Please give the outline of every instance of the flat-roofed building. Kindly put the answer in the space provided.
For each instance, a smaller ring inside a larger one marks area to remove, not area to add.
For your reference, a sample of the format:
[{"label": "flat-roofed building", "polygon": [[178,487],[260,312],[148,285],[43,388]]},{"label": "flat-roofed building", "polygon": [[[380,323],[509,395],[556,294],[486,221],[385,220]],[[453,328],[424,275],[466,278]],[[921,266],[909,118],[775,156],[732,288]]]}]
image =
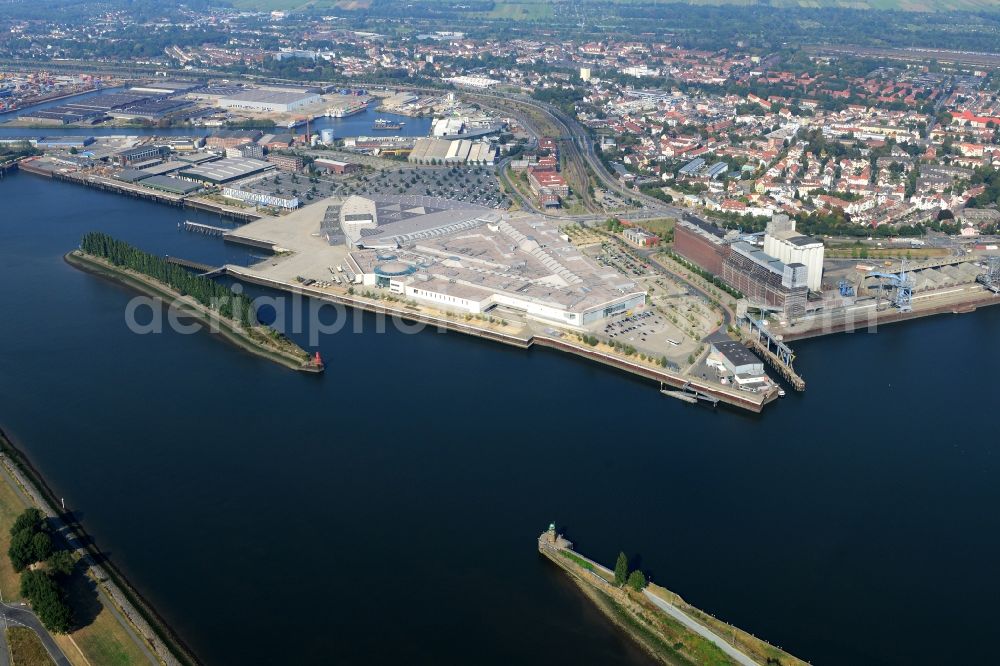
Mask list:
[{"label": "flat-roofed building", "polygon": [[215,185],[225,184],[275,169],[273,164],[258,160],[243,158],[226,158],[180,171],[178,175],[184,178],[196,180]]},{"label": "flat-roofed building", "polygon": [[265,159],[264,147],[255,143],[247,143],[240,146],[236,149],[241,157],[246,158],[261,160]]},{"label": "flat-roofed building", "polygon": [[115,154],[114,161],[121,165],[133,164],[154,159],[162,158],[163,151],[159,146],[153,145],[146,145],[123,150]]},{"label": "flat-roofed building", "polygon": [[80,149],[88,146],[94,143],[94,137],[76,136],[49,136],[36,139],[25,137],[23,140],[40,149],[68,149],[75,148]]},{"label": "flat-roofed building", "polygon": [[727,370],[734,375],[744,375],[759,376],[764,374],[764,365],[762,360],[741,343],[733,340],[712,342],[712,348],[721,358]]},{"label": "flat-roofed building", "polygon": [[660,238],[657,236],[639,227],[633,227],[624,229],[623,234],[625,239],[634,244],[641,247],[650,247],[659,244]]},{"label": "flat-roofed building", "polygon": [[271,153],[266,156],[266,161],[272,163],[280,170],[292,172],[300,172],[304,167],[304,161],[302,157],[297,155],[289,155],[277,153]]},{"label": "flat-roofed building", "polygon": [[626,310],[644,307],[646,293],[631,278],[599,265],[562,237],[557,224],[538,216],[507,216],[492,209],[440,199],[420,196],[367,198],[353,195],[340,205],[341,228],[351,250],[346,266],[361,284],[384,288],[440,308],[459,312],[480,313],[497,306],[525,313],[527,317],[554,324],[581,328]]},{"label": "flat-roofed building", "polygon": [[220,98],[217,103],[221,108],[249,111],[262,112],[285,113],[295,111],[307,106],[321,102],[322,98],[318,94],[302,91],[287,91],[256,89],[248,89]]},{"label": "flat-roofed building", "polygon": [[223,149],[234,148],[243,144],[248,143],[255,142],[264,135],[260,130],[218,130],[208,137],[205,141],[205,145],[210,148]]},{"label": "flat-roofed building", "polygon": [[251,203],[255,205],[283,209],[294,209],[299,207],[300,202],[298,197],[290,195],[287,196],[232,187],[227,187],[222,190],[223,196],[247,203]]},{"label": "flat-roofed building", "polygon": [[140,181],[140,185],[174,194],[184,195],[193,193],[201,189],[201,185],[175,177],[162,175],[151,176]]},{"label": "flat-roofed building", "polygon": [[360,167],[358,164],[342,161],[323,158],[318,158],[314,160],[314,164],[317,168],[324,169],[332,173],[343,175],[344,174],[356,172]]}]

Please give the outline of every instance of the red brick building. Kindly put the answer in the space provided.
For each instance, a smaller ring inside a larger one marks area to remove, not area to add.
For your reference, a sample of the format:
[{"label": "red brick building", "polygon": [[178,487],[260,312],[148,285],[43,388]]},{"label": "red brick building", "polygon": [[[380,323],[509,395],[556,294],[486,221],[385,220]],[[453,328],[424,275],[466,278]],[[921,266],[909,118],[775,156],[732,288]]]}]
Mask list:
[{"label": "red brick building", "polygon": [[304,166],[304,162],[301,156],[279,154],[275,153],[269,153],[266,160],[272,163],[280,170],[293,172],[297,172],[302,170]]},{"label": "red brick building", "polygon": [[715,275],[721,275],[723,271],[723,263],[731,251],[730,245],[724,241],[722,229],[706,223],[701,224],[684,219],[680,219],[675,223],[674,234],[674,251],[681,256]]},{"label": "red brick building", "polygon": [[569,188],[567,183],[563,176],[554,170],[550,169],[546,170],[534,168],[528,168],[528,180],[533,192],[536,196],[544,192],[550,192],[561,196],[565,196],[569,194]]}]

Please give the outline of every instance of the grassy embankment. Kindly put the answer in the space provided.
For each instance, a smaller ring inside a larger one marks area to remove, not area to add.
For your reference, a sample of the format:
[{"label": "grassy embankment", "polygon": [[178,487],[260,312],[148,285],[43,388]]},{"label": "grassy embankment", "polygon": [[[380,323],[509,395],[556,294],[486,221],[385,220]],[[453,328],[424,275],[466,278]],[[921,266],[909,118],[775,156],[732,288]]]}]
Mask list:
[{"label": "grassy embankment", "polygon": [[[78,567],[71,576],[69,583],[70,604],[77,618],[88,617],[89,623],[65,635],[54,635],[55,640],[71,662],[77,666],[125,666],[149,663],[140,648],[112,612],[102,604],[96,607],[94,584]],[[29,505],[27,498],[16,489],[15,482],[4,469],[0,467],[0,590],[5,601],[19,600],[20,579],[6,554],[10,544],[10,530],[15,520]],[[38,643],[45,660],[34,662],[15,653],[15,664],[51,664],[45,649]],[[24,629],[29,633],[34,637],[34,632]]]},{"label": "grassy embankment", "polygon": [[672,234],[676,221],[674,218],[659,218],[647,220],[637,221],[635,225],[641,227],[654,234],[661,236],[669,236]]},{"label": "grassy embankment", "polygon": [[648,587],[649,592],[678,608],[717,634],[726,638],[729,643],[760,663],[777,664],[784,666],[808,666],[806,662],[735,626],[718,619],[690,604],[677,594],[657,585],[651,583]]},{"label": "grassy embankment", "polygon": [[266,326],[259,329],[248,329],[220,316],[214,311],[191,298],[183,296],[164,283],[128,269],[116,266],[98,257],[76,250],[64,256],[67,263],[79,269],[119,282],[150,296],[160,298],[176,307],[183,313],[196,319],[206,326],[215,327],[220,335],[228,341],[247,351],[295,370],[317,371],[309,365],[309,355],[292,341],[269,334]]},{"label": "grassy embankment", "polygon": [[11,662],[18,666],[52,666],[53,662],[37,635],[30,629],[23,627],[11,626],[5,631],[10,650]]},{"label": "grassy embankment", "polygon": [[[595,574],[613,585],[613,574],[570,551],[559,550],[560,557],[556,562],[569,573],[578,586],[612,621],[641,645],[645,650],[664,664],[679,666],[695,665],[720,666],[734,664],[733,660],[713,643],[693,632],[657,607],[641,593],[628,589],[615,590],[614,596],[593,579]],[[677,595],[664,588],[651,584],[646,588],[653,594],[672,604],[725,639],[758,663],[786,666],[807,666],[805,662],[741,630],[711,616],[685,602]]]}]

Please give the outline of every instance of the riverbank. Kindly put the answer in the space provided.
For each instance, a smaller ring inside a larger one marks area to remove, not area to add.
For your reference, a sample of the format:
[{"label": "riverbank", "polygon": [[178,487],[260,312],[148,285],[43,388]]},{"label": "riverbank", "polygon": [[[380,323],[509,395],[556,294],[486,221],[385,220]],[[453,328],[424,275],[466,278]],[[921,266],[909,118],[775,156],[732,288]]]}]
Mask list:
[{"label": "riverbank", "polygon": [[[21,450],[15,446],[5,432],[0,429],[0,535],[0,540],[6,547],[10,528],[16,518],[26,507],[37,507],[52,522],[53,530],[64,538],[83,564],[82,578],[70,580],[70,606],[93,604],[87,598],[91,585],[96,591],[101,608],[86,626],[78,627],[68,634],[52,636],[72,664],[83,666],[96,666],[100,664],[136,664],[161,663],[170,666],[193,665],[199,662],[179,638],[106,557],[72,514],[56,509],[61,505],[56,495]],[[6,601],[18,598],[17,577],[5,555],[0,558],[0,588]]]},{"label": "riverbank", "polygon": [[165,284],[131,270],[116,266],[98,257],[86,254],[78,249],[64,255],[66,262],[78,269],[118,282],[154,298],[160,298],[184,314],[192,317],[227,341],[246,351],[294,370],[315,374],[323,372],[324,366],[313,363],[308,353],[286,338],[277,338],[260,330],[245,328],[228,319],[222,317],[215,311],[187,296],[181,294]]},{"label": "riverbank", "polygon": [[143,199],[169,205],[199,210],[219,215],[243,223],[255,221],[263,217],[254,210],[238,208],[221,203],[204,200],[203,195],[187,195],[175,194],[113,179],[75,171],[62,171],[60,164],[43,157],[33,156],[17,160],[17,168],[26,173],[93,188],[121,195]]},{"label": "riverbank", "polygon": [[644,650],[663,664],[674,666],[693,664],[719,666],[733,664],[741,666],[776,664],[783,666],[807,666],[805,662],[772,645],[720,620],[686,603],[679,596],[651,582],[641,591],[615,585],[615,572],[573,550],[573,544],[551,528],[539,536],[538,547],[540,553],[567,573],[586,596],[616,625],[640,645]]},{"label": "riverbank", "polygon": [[[0,119],[10,115],[15,121],[19,115],[32,110],[42,105],[57,101],[65,100],[93,93],[102,92],[107,92],[119,88],[121,84],[117,84],[109,86],[96,86],[84,89],[50,95],[43,95],[28,101],[23,105],[7,111],[0,112]],[[5,123],[13,121],[2,121]],[[56,124],[66,126],[60,123]]]},{"label": "riverbank", "polygon": [[873,304],[865,313],[854,313],[837,316],[819,316],[812,320],[800,321],[790,326],[772,328],[772,332],[781,335],[786,342],[813,338],[831,334],[876,331],[880,326],[944,314],[966,314],[981,308],[1000,304],[1000,295],[991,292],[982,287],[972,286],[968,292],[956,292],[953,298],[947,298],[953,294],[946,294],[939,298],[928,302],[915,302],[912,310],[905,312],[892,308],[877,312]]},{"label": "riverbank", "polygon": [[765,406],[778,398],[777,392],[752,393],[704,381],[700,378],[671,371],[657,365],[651,360],[644,362],[634,357],[627,357],[608,349],[596,348],[553,329],[540,333],[524,330],[509,333],[490,326],[486,323],[426,313],[405,304],[394,305],[355,294],[333,292],[263,277],[244,267],[227,265],[226,274],[245,282],[317,299],[376,314],[392,316],[405,320],[445,329],[525,349],[536,345],[564,352],[681,390],[708,396],[728,405],[759,414]]}]

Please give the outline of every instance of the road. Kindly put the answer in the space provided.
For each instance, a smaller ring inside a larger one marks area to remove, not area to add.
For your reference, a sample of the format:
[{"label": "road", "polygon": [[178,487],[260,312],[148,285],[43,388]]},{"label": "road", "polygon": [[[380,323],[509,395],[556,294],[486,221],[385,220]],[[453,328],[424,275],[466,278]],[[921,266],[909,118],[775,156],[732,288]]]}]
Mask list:
[{"label": "road", "polygon": [[701,636],[718,647],[728,656],[742,666],[760,666],[760,664],[728,643],[720,636],[695,620],[681,610],[652,593],[648,589],[643,591],[647,598],[659,608],[693,632]]},{"label": "road", "polygon": [[[684,281],[688,288],[696,292],[707,301],[716,300],[702,288],[697,285],[691,280],[686,279],[681,276],[674,270],[669,269],[655,259],[655,252],[651,250],[638,250],[639,254],[648,262],[662,272],[666,274],[677,276]],[[724,299],[717,299],[723,312],[723,321],[721,325],[702,340],[706,340],[718,330],[727,330],[731,323],[735,321],[735,315],[724,302]]]},{"label": "road", "polygon": [[[56,666],[71,666],[70,662],[34,613],[25,606],[11,605],[0,603],[0,615],[3,619],[4,626],[21,626],[31,629],[37,634]],[[6,631],[3,637],[4,644],[0,658],[0,663],[9,664],[9,649],[6,643]]]}]

